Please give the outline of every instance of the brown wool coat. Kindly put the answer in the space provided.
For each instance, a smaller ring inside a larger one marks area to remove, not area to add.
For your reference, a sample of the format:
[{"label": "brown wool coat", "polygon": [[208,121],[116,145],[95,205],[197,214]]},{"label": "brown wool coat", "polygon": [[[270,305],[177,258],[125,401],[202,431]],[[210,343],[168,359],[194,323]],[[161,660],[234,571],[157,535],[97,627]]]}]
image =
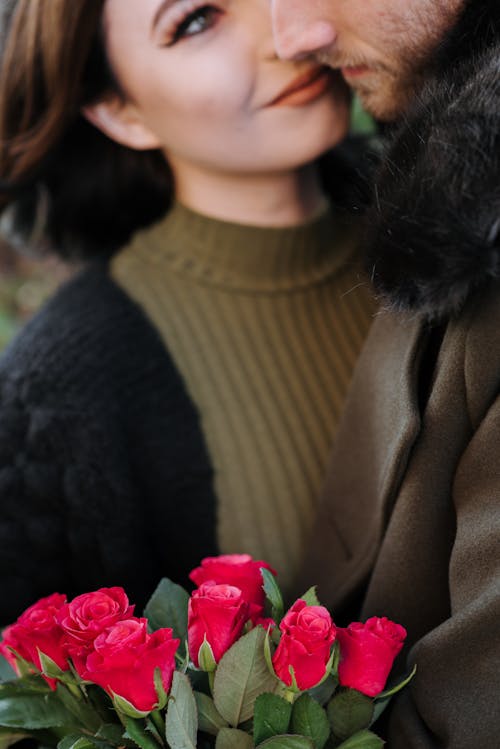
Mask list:
[{"label": "brown wool coat", "polygon": [[[376,320],[360,360],[331,461],[318,524],[310,548],[303,584],[319,583],[319,598],[335,612],[370,578],[361,617],[388,616],[407,627],[406,666],[417,663],[418,673],[411,686],[393,703],[387,737],[389,749],[495,749],[500,743],[500,285],[494,285],[489,292],[471,300],[458,320],[447,325],[437,359],[429,345],[429,331],[418,317],[383,312]],[[435,363],[433,382],[428,386],[426,405],[420,414],[419,389]]]}]

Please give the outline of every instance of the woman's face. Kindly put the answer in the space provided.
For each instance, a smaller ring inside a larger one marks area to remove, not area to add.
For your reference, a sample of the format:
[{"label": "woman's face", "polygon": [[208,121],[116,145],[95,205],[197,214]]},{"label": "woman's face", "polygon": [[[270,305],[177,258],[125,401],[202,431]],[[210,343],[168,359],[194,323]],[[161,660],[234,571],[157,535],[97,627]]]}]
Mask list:
[{"label": "woman's face", "polygon": [[104,14],[107,50],[111,65],[125,94],[126,104],[109,109],[101,123],[111,136],[135,148],[161,147],[174,171],[194,169],[216,173],[257,174],[292,169],[308,163],[342,139],[348,127],[350,94],[339,76],[307,59],[295,62],[278,60],[274,50],[268,0],[194,0],[106,0]]}]

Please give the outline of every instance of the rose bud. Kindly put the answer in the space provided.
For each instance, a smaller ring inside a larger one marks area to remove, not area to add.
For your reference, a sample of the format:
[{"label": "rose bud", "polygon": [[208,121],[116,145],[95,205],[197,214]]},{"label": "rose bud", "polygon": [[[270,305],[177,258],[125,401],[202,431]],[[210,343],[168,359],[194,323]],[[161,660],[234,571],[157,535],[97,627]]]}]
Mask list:
[{"label": "rose bud", "polygon": [[[0,646],[0,651],[19,675],[19,668],[15,656],[8,648],[12,648],[26,661],[41,670],[39,651],[53,660],[61,670],[69,670],[69,665],[67,661],[63,644],[63,632],[56,620],[56,616],[66,602],[66,595],[55,593],[47,597],[41,599],[26,610],[15,623],[6,628],[3,632],[3,640]],[[55,689],[56,679],[44,677],[51,688]]]},{"label": "rose bud", "polygon": [[340,645],[340,660],[338,673],[340,684],[351,688],[371,697],[375,697],[383,690],[395,659],[401,650],[407,633],[403,627],[385,618],[372,617],[364,624],[357,622],[352,623],[346,628],[338,628],[338,638]]},{"label": "rose bud", "polygon": [[65,632],[65,645],[74,662],[83,657],[92,649],[93,642],[100,633],[120,620],[128,619],[133,616],[134,606],[130,605],[125,591],[120,587],[111,587],[80,595],[64,606],[59,613],[57,619],[59,624]]},{"label": "rose bud", "polygon": [[263,567],[276,576],[276,573],[267,562],[254,560],[249,554],[235,554],[231,555],[222,555],[215,557],[208,557],[202,560],[201,566],[194,569],[188,577],[198,586],[210,581],[219,584],[226,584],[239,588],[243,595],[244,600],[251,605],[250,617],[254,623],[262,615],[265,599],[261,569]]},{"label": "rose bud", "polygon": [[128,701],[139,711],[149,712],[155,708],[158,702],[154,681],[155,668],[160,670],[163,686],[166,693],[170,689],[175,663],[175,656],[180,640],[172,638],[172,630],[168,628],[160,629],[149,635],[147,631],[147,619],[132,618],[118,622],[100,634],[94,642],[94,650],[86,658],[85,666],[79,665],[78,671],[81,677],[102,687],[112,696],[117,695]]},{"label": "rose bud", "polygon": [[299,689],[303,691],[315,686],[323,679],[326,673],[326,668],[331,655],[331,647],[336,638],[336,628],[327,609],[321,606],[308,606],[305,601],[299,598],[281,621],[280,628],[282,634],[281,639],[272,659],[274,668],[277,675],[287,686],[292,686],[292,677],[289,666],[293,667],[296,683]]},{"label": "rose bud", "polygon": [[199,667],[198,654],[205,637],[211,648],[217,664],[222,656],[241,635],[243,628],[249,617],[249,604],[245,601],[241,590],[236,587],[224,584],[218,585],[213,582],[206,582],[193,592],[188,605],[188,643],[190,656],[195,666]]}]

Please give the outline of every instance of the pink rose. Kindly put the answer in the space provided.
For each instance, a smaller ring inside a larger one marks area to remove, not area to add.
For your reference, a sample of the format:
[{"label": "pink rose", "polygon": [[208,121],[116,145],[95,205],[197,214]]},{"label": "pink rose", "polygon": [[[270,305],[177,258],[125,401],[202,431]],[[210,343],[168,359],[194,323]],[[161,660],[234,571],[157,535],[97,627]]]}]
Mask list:
[{"label": "pink rose", "polygon": [[[15,623],[6,628],[3,633],[3,640],[0,646],[0,651],[19,675],[19,669],[15,657],[8,648],[13,648],[25,660],[41,670],[39,651],[51,658],[62,670],[68,670],[69,666],[63,645],[63,632],[56,620],[56,616],[66,602],[66,595],[55,593],[47,597],[41,599],[26,610]],[[56,679],[45,678],[51,687],[55,689]]]},{"label": "pink rose", "polygon": [[147,629],[147,619],[132,618],[127,620],[121,620],[104,631],[94,640],[94,649],[87,657],[83,666],[80,662],[77,671],[82,678],[97,684],[106,690],[110,696],[117,695],[127,700],[139,711],[149,712],[154,709],[158,701],[154,683],[154,669],[160,669],[163,686],[166,692],[170,689],[175,663],[175,653],[181,640],[172,638],[172,630],[168,628],[160,629],[149,635]]},{"label": "pink rose", "polygon": [[128,619],[133,616],[134,606],[130,605],[125,591],[120,587],[111,587],[80,595],[64,606],[59,613],[57,619],[65,634],[65,642],[68,652],[76,663],[76,659],[83,658],[92,647],[93,642],[100,633],[120,620]]},{"label": "pink rose", "polygon": [[280,628],[282,634],[280,642],[273,656],[273,666],[278,677],[288,686],[292,686],[292,678],[289,666],[293,667],[297,685],[300,690],[306,690],[318,684],[325,675],[328,662],[330,658],[332,644],[335,640],[337,630],[327,609],[321,606],[308,606],[305,601],[299,598],[281,621]]},{"label": "pink rose", "polygon": [[243,595],[244,600],[251,605],[250,617],[254,623],[262,613],[264,607],[265,595],[262,587],[263,581],[260,569],[264,567],[276,576],[276,573],[267,562],[254,560],[249,554],[234,554],[232,555],[222,555],[203,559],[200,567],[195,568],[189,575],[190,579],[198,586],[210,581],[219,584],[226,584],[239,588]]},{"label": "pink rose", "polygon": [[188,605],[188,641],[190,657],[195,665],[199,665],[198,654],[205,637],[210,645],[217,664],[222,656],[241,635],[243,628],[249,617],[249,606],[239,588],[224,584],[219,585],[212,582],[206,582],[193,592]]},{"label": "pink rose", "polygon": [[368,696],[373,697],[377,695],[383,690],[395,659],[401,650],[407,634],[404,628],[386,618],[372,617],[364,624],[357,622],[352,623],[346,628],[338,628],[338,635],[341,657],[339,665],[339,678],[340,684],[357,690]]}]

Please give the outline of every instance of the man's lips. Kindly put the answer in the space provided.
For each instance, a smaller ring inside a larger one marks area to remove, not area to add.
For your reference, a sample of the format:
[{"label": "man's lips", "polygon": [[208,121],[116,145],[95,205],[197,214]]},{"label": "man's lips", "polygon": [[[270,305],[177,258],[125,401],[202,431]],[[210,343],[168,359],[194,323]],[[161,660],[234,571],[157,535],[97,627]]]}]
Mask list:
[{"label": "man's lips", "polygon": [[365,65],[360,65],[356,66],[345,66],[340,69],[345,79],[353,79],[361,77],[371,72],[369,67]]},{"label": "man's lips", "polygon": [[272,100],[271,100],[267,106],[278,106],[288,104],[292,105],[295,104],[299,105],[318,98],[330,86],[331,71],[327,68],[322,66],[311,69],[296,78]]}]

